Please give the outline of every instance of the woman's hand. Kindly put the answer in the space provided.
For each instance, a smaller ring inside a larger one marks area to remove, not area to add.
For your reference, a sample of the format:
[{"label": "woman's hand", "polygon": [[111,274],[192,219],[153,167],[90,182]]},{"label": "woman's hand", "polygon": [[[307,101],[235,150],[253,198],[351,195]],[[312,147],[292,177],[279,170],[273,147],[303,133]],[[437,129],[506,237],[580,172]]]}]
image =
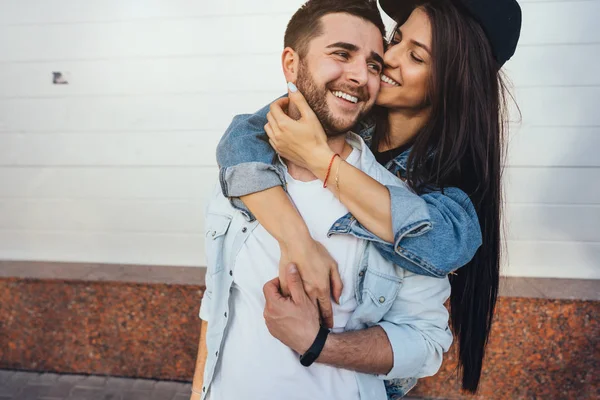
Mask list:
[{"label": "woman's hand", "polygon": [[[327,137],[323,128],[317,117],[306,101],[303,95],[298,91],[290,92],[288,98],[281,98],[272,103],[267,118],[269,122],[265,126],[265,131],[269,137],[271,146],[284,158],[301,167],[310,169],[313,165],[328,161],[333,153],[327,143]],[[288,109],[290,102],[296,106],[302,116],[297,121],[289,117],[284,110]]]},{"label": "woman's hand", "polygon": [[282,294],[286,296],[290,295],[287,283],[288,266],[292,262],[297,265],[306,293],[313,303],[318,306],[324,323],[327,327],[333,328],[333,313],[331,299],[332,295],[338,304],[342,292],[343,286],[336,262],[321,243],[310,238],[306,240],[297,240],[290,244],[280,243],[281,255],[279,267],[279,277]]}]

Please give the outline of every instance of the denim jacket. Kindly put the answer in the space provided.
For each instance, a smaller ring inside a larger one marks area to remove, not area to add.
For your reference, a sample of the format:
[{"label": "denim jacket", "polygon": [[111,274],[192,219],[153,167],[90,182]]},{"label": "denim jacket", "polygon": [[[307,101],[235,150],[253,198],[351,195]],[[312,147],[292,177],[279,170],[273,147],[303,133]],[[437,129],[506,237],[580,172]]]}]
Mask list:
[{"label": "denim jacket", "polygon": [[[390,194],[394,243],[386,242],[370,232],[349,214],[339,222],[335,232],[352,233],[361,238],[372,242],[377,250],[388,260],[402,268],[417,274],[438,277],[442,277],[468,263],[472,258],[482,242],[481,230],[475,209],[468,196],[458,188],[447,188],[443,191],[434,191],[418,196],[407,186],[386,185]],[[285,174],[281,165],[277,161],[276,154],[270,145],[264,129],[269,105],[253,114],[236,115],[217,147],[217,160],[220,167],[220,182],[223,195],[229,198],[233,206],[241,211],[248,221],[253,221],[254,217],[238,197],[281,185],[286,188]],[[405,151],[386,165],[392,175],[405,176],[409,151]],[[369,145],[374,126],[362,123],[357,132]]]},{"label": "denim jacket", "polygon": [[[387,375],[380,375],[357,373],[357,381],[361,400],[385,400],[389,398],[384,380],[401,379],[400,385],[396,381],[391,392],[400,397],[413,386],[417,378],[435,374],[441,365],[443,353],[448,350],[452,342],[452,335],[448,325],[448,313],[444,305],[450,294],[450,285],[447,277],[439,278],[415,274],[388,261],[376,249],[373,241],[362,240],[360,261],[353,267],[356,280],[356,297],[358,305],[345,327],[346,331],[360,330],[377,325],[385,330],[393,351],[393,367]],[[218,364],[219,356],[228,327],[230,290],[235,274],[236,257],[240,249],[259,223],[255,221],[250,221],[225,198],[217,186],[207,207],[205,220],[207,265],[206,290],[201,304],[200,317],[208,322],[207,341],[208,357],[205,366],[204,376],[203,399],[209,391]],[[365,173],[389,187],[405,188],[405,184],[378,163],[360,136],[349,134],[349,142],[361,150],[361,165]],[[365,234],[353,224],[345,224],[346,217],[341,217],[330,229],[328,234],[347,234],[364,239]]]}]

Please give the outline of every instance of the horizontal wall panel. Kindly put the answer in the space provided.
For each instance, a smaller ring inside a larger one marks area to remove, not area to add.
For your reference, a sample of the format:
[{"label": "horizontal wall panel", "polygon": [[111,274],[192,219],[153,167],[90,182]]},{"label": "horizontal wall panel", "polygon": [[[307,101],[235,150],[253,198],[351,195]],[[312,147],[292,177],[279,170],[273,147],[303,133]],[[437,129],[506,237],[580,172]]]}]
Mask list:
[{"label": "horizontal wall panel", "polygon": [[218,181],[218,169],[214,167],[191,168],[185,167],[166,168],[162,167],[140,168],[117,167],[105,168],[53,168],[49,167],[31,168],[16,168],[2,167],[0,171],[0,199],[16,198],[21,199],[136,199],[187,199],[196,201],[208,198]]},{"label": "horizontal wall panel", "polygon": [[234,115],[242,113],[252,113],[278,98],[283,91],[234,94],[147,95],[131,96],[31,99],[22,99],[0,100],[0,132],[47,131],[65,132],[94,131],[121,131],[144,130],[160,131],[173,130],[215,130],[224,132]]},{"label": "horizontal wall panel", "polygon": [[552,45],[536,47],[530,46],[516,52],[513,58],[506,63],[504,70],[516,87],[545,86],[600,85],[600,76],[595,69],[589,67],[598,62],[600,51],[600,43],[595,44],[584,44]]},{"label": "horizontal wall panel", "polygon": [[[124,232],[186,233],[199,234],[203,232],[205,200],[132,200],[63,199],[51,200],[5,200],[0,200],[0,230],[68,231],[87,232],[105,231]],[[596,206],[509,205],[508,206],[505,221],[509,240],[584,242],[600,242],[600,207]]]},{"label": "horizontal wall panel", "polygon": [[46,232],[0,231],[0,253],[3,260],[18,260],[72,262],[115,263],[150,265],[185,266],[206,266],[204,248],[204,235],[186,234],[164,234],[118,233]]},{"label": "horizontal wall panel", "polygon": [[[593,87],[543,87],[519,88],[515,89],[516,100],[521,110],[523,125],[556,126],[600,126],[600,86]],[[511,120],[516,122],[518,115],[515,111],[511,111]]]},{"label": "horizontal wall panel", "polygon": [[579,206],[573,205],[543,205],[539,204],[525,205],[508,204],[506,208],[506,214],[505,221],[509,240],[527,240],[575,242],[600,242],[600,205],[583,205]]},{"label": "horizontal wall panel", "polygon": [[503,276],[545,277],[581,279],[600,279],[600,243],[594,243],[582,242],[578,243],[568,242],[553,242],[509,241],[507,245],[508,255],[508,263],[503,269]]},{"label": "horizontal wall panel", "polygon": [[62,199],[60,200],[0,200],[0,230],[13,230],[91,232],[106,232],[181,233],[204,234],[204,218],[205,202],[189,200],[172,201],[162,200],[155,201],[143,200],[120,200]]},{"label": "horizontal wall panel", "polygon": [[515,168],[507,167],[504,176],[505,197],[507,202],[512,203],[545,204],[600,204],[600,168]]},{"label": "horizontal wall panel", "polygon": [[524,126],[511,132],[508,150],[508,165],[523,166],[537,166],[560,167],[565,166],[600,167],[600,124],[596,127],[542,127]]},{"label": "horizontal wall panel", "polygon": [[[280,91],[284,94],[286,89],[284,76],[282,72],[280,51],[264,55],[250,55],[244,57],[244,68],[240,68],[239,57],[234,54],[218,56],[202,56],[186,58],[159,58],[123,60],[68,61],[25,63],[8,63],[0,64],[0,85],[3,89],[0,97],[81,96],[128,94],[201,93],[219,94],[224,92],[231,93],[253,91]],[[69,81],[69,85],[52,85],[52,71],[62,71]]]},{"label": "horizontal wall panel", "polygon": [[[523,18],[521,35],[519,43],[522,46],[537,45],[549,43],[600,43],[600,31],[598,27],[597,17],[600,13],[600,0],[583,0],[581,1],[539,2],[521,4]],[[516,51],[528,51],[524,46]]]},{"label": "horizontal wall panel", "polygon": [[78,134],[44,133],[38,134],[24,133],[14,134],[8,133],[0,134],[0,166],[123,166],[216,166],[216,148],[222,133],[207,131],[173,131],[160,133],[150,132],[137,133],[131,132],[92,133]]},{"label": "horizontal wall panel", "polygon": [[165,1],[155,0],[107,0],[100,2],[88,1],[84,3],[78,0],[55,0],[51,2],[43,0],[32,0],[24,1],[0,0],[0,7],[3,11],[0,15],[0,25],[37,24],[95,22],[157,18],[183,18],[206,17],[221,15],[275,14],[286,13],[292,14],[305,0],[264,0],[251,2],[246,0],[226,0],[212,1],[174,0]]},{"label": "horizontal wall panel", "polygon": [[147,20],[88,24],[62,25],[44,25],[0,26],[0,61],[16,61],[115,58],[132,58],[136,57],[202,55],[230,53],[234,52],[238,54],[269,53],[283,49],[283,37],[290,15],[261,15],[252,17],[240,16],[226,16],[200,19]]}]

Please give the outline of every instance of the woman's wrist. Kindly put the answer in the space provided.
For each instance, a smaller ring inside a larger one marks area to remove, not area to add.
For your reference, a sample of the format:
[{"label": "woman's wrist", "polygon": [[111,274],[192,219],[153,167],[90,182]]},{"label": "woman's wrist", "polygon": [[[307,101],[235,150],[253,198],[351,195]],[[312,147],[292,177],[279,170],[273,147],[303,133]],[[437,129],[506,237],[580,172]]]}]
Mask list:
[{"label": "woman's wrist", "polygon": [[286,225],[281,231],[281,235],[275,239],[279,242],[280,247],[298,246],[304,244],[308,243],[312,241],[312,237],[306,225],[302,219],[302,224],[295,223]]},{"label": "woman's wrist", "polygon": [[314,151],[308,163],[308,169],[319,179],[323,181],[327,174],[332,158],[336,153],[332,151],[328,144],[324,146],[319,148]]}]

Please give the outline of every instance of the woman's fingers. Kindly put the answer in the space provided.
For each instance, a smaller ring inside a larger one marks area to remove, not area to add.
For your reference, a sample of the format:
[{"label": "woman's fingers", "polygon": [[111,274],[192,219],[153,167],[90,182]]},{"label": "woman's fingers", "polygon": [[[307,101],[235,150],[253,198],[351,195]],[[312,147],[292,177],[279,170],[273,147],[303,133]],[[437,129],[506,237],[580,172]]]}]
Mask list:
[{"label": "woman's fingers", "polygon": [[[267,114],[267,118],[271,113],[271,117],[279,124],[285,124],[293,121],[286,113],[279,100],[284,100],[280,99],[271,104],[269,113]],[[290,99],[284,99],[289,100]]]},{"label": "woman's fingers", "polygon": [[274,117],[272,113],[273,112],[268,112],[266,116],[268,121],[268,124],[270,124],[271,129],[275,135],[278,135],[280,132],[279,124],[277,120]]},{"label": "woman's fingers", "polygon": [[277,147],[273,141],[274,140],[269,139],[269,142],[271,146],[275,151],[278,155],[279,153],[279,151]]},{"label": "woman's fingers", "polygon": [[297,107],[300,112],[302,118],[309,118],[316,117],[313,111],[300,91],[294,91],[296,92],[289,91],[289,101]]}]

